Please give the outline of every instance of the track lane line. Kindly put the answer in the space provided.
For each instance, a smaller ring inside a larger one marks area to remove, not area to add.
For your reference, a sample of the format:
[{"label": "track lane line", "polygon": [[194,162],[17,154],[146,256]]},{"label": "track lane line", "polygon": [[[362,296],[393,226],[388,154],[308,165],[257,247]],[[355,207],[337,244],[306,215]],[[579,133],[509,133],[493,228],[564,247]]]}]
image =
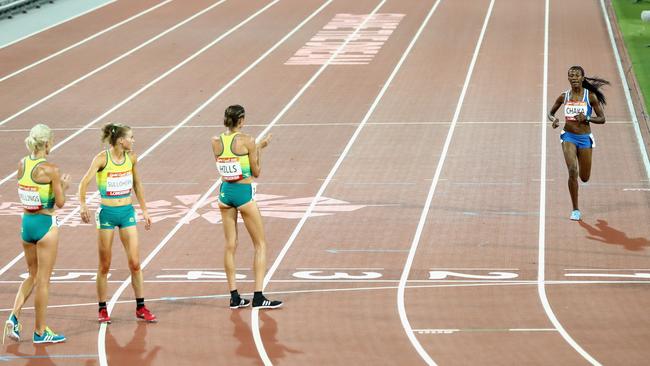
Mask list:
[{"label": "track lane line", "polygon": [[[53,151],[81,133],[91,125],[102,119],[107,115],[128,102],[157,82],[173,72],[212,46],[274,5],[281,0],[274,0],[229,30],[175,67],[152,81],[124,100],[79,130],[57,144],[50,150]],[[161,138],[145,152],[138,157],[142,159],[184,125],[189,120],[189,116]],[[23,251],[0,270],[0,277],[10,268],[24,256]],[[74,210],[64,217],[60,224],[67,222],[69,218],[78,213],[80,208],[78,205]],[[230,86],[244,74],[240,73],[236,78],[232,80],[222,88],[220,92],[222,92]],[[4,183],[15,176],[18,172],[14,172],[0,181],[0,185]],[[92,200],[99,196],[99,192],[97,191],[87,199]],[[226,0],[222,0],[218,3],[212,6],[216,6]],[[246,72],[252,68],[250,65],[245,71]],[[194,114],[189,115],[194,117]]]},{"label": "track lane line", "polygon": [[[170,131],[169,135],[186,123],[211,103],[227,89],[231,86],[263,60],[276,49],[330,4],[334,0],[327,0],[316,10],[312,13],[255,61],[194,111],[189,115],[176,127],[174,131]],[[141,268],[145,268],[183,225],[187,222],[189,217],[196,211],[216,188],[222,180],[218,179],[202,197],[194,204],[190,210],[153,250],[145,259],[141,264]],[[98,334],[98,351],[101,366],[107,365],[105,342],[106,324],[101,324]],[[130,275],[121,285],[111,298],[108,304],[108,312],[110,314],[121,294],[128,286],[130,282]],[[290,102],[259,135],[255,141],[259,141],[291,106],[298,99],[299,95],[296,95]],[[310,83],[306,83],[299,92],[300,96],[309,87]],[[266,6],[268,7],[280,0],[277,0]],[[150,151],[158,145],[151,146]]]},{"label": "track lane line", "polygon": [[[62,146],[69,141],[80,134],[111,113],[120,108],[157,83],[196,58],[201,54],[216,44],[247,23],[262,12],[266,10],[279,1],[280,0],[274,0],[252,16],[249,17],[220,36],[166,72],[148,83],[138,90],[84,126],[52,147],[51,152]],[[15,171],[0,181],[0,185],[4,184],[10,179],[16,176],[17,172]],[[227,0],[222,0],[217,3],[210,7],[214,7],[226,1]]]},{"label": "track lane line", "polygon": [[612,26],[603,0],[600,0],[600,3],[606,25],[612,48],[615,58],[619,75],[623,85],[623,91],[627,102],[628,110],[630,114],[641,156],[646,172],[646,177],[650,180],[650,161],[648,157],[648,153],[640,130],[639,124],[630,93],[630,88],[624,72],[620,55],[618,51],[613,33]]},{"label": "track lane line", "polygon": [[[499,286],[537,286],[537,280],[531,280],[529,281],[507,282],[487,281],[456,283],[438,283],[424,285],[420,284],[409,285],[405,288],[411,289],[430,288],[492,287]],[[398,288],[399,285],[389,286],[351,287],[335,288],[277,291],[271,291],[267,294],[292,294],[353,291],[390,290]],[[634,284],[649,285],[650,281],[547,281],[547,284],[554,285],[584,285],[621,284],[629,285]],[[216,295],[176,296],[167,296],[156,298],[147,299],[148,302],[169,301],[204,299],[216,299],[229,298],[231,294],[218,294]],[[97,306],[96,302],[89,303],[79,303],[52,305],[48,305],[48,309],[77,307],[90,306]],[[195,281],[191,283],[226,283],[215,281]],[[132,303],[133,300],[118,300],[116,304]],[[0,312],[11,312],[14,308],[2,308]],[[34,306],[30,307],[24,307],[23,310],[34,310]],[[251,296],[253,293],[242,293],[242,295]],[[155,283],[157,282],[145,280],[145,283]],[[84,282],[84,283],[95,284],[95,282]],[[17,284],[23,281],[13,281]],[[7,281],[0,281],[0,283],[7,283]],[[412,283],[418,283],[413,281],[408,281]],[[279,282],[275,280],[271,282]]]},{"label": "track lane line", "polygon": [[88,37],[80,41],[46,57],[0,78],[0,83],[15,76],[36,66],[64,53],[85,43],[111,31],[127,23],[161,7],[174,0],[167,0],[128,18]]},{"label": "track lane line", "polygon": [[111,0],[103,4],[102,4],[78,14],[71,17],[63,20],[55,24],[25,36],[13,41],[8,42],[3,45],[0,45],[0,50],[7,47],[40,33],[72,20],[92,12],[105,6],[113,3],[118,0]]},{"label": "track lane line", "polygon": [[492,12],[495,0],[491,0],[485,18],[466,76],[462,91],[459,97],[456,108],[434,175],[418,224],[400,280],[397,293],[397,305],[401,322],[408,337],[411,342],[425,362],[429,365],[436,365],[417,339],[409,321],[406,313],[404,300],[406,284],[420,239],[428,214],[430,207],[446,158],[460,114],[464,100],[473,72]]},{"label": "track lane line", "polygon": [[584,358],[593,365],[600,365],[600,363],[587,353],[567,332],[557,318],[548,300],[545,287],[546,283],[545,278],[545,238],[546,198],[547,138],[547,132],[548,124],[547,120],[548,106],[548,71],[549,49],[550,0],[545,0],[544,50],[543,55],[544,59],[543,64],[543,75],[542,86],[543,84],[541,119],[544,123],[541,124],[541,147],[540,178],[539,224],[538,251],[538,272],[537,287],[539,298],[547,317],[565,341]]},{"label": "track lane line", "polygon": [[[293,244],[304,224],[332,179],[341,164],[354,144],[358,136],[383,97],[383,96],[401,67],[431,17],[437,8],[441,0],[437,0],[434,4],[408,46],[405,50],[372,104],[352,136],[314,198],[292,233],[286,244],[285,244],[267,273],[264,280],[263,289],[267,286],[286,254]],[[265,365],[273,365],[264,348],[260,332],[259,323],[259,309],[253,309],[251,313],[251,326],[256,346]],[[360,27],[369,19],[371,15],[377,12],[384,3],[383,0],[364,21]],[[353,35],[357,33],[358,28],[350,37],[346,38],[345,45]],[[336,52],[328,61],[329,63],[335,56]]]},{"label": "track lane line", "polygon": [[[1,121],[0,122],[0,126],[2,126],[35,107],[39,105],[86,79],[96,74],[114,64],[152,43],[177,29],[182,26],[225,2],[226,0],[221,0],[208,7],[155,36],[126,52],[86,74],[80,77],[51,93],[19,111]],[[175,70],[186,63],[188,59],[187,59],[170,70]],[[201,53],[214,44],[210,43],[208,46],[204,46],[199,52]],[[158,81],[163,78],[160,77],[153,80]],[[164,74],[165,76],[173,71],[169,71]],[[189,58],[195,57],[196,53]],[[141,92],[142,89],[140,89],[137,93]]]}]

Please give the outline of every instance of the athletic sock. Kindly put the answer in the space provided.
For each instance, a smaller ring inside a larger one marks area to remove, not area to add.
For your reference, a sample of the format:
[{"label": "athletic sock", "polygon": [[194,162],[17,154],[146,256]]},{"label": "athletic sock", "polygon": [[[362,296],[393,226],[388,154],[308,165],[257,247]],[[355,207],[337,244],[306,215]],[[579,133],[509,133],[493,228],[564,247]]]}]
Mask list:
[{"label": "athletic sock", "polygon": [[255,291],[254,294],[253,300],[257,302],[258,301],[262,301],[262,300],[264,297],[262,293],[262,291]]},{"label": "athletic sock", "polygon": [[237,289],[230,291],[231,297],[231,299],[235,300],[239,300],[241,298],[239,293]]},{"label": "athletic sock", "polygon": [[146,305],[144,303],[144,298],[136,298],[136,309],[139,310]]},{"label": "athletic sock", "polygon": [[106,309],[107,307],[107,306],[106,302],[98,302],[99,307],[99,311],[103,310],[101,309]]}]

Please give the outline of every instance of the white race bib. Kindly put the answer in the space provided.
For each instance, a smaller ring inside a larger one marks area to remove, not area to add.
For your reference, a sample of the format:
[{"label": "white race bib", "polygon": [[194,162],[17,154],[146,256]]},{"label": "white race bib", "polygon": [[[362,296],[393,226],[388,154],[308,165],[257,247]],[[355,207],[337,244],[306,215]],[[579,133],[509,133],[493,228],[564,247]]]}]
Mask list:
[{"label": "white race bib", "polygon": [[119,196],[126,195],[130,193],[133,185],[133,179],[131,171],[124,172],[111,172],[107,173],[106,190],[106,196]]},{"label": "white race bib", "polygon": [[581,113],[587,116],[588,109],[587,102],[581,101],[566,101],[564,112],[566,121],[576,121],[576,116]]},{"label": "white race bib", "polygon": [[235,157],[227,158],[229,157],[219,157],[216,164],[218,170],[224,181],[231,182],[240,180],[243,178],[243,174],[241,165],[239,161],[239,158]]},{"label": "white race bib", "polygon": [[20,200],[22,204],[25,209],[31,211],[35,211],[39,210],[43,207],[42,204],[38,189],[38,187],[19,185],[18,192]]}]

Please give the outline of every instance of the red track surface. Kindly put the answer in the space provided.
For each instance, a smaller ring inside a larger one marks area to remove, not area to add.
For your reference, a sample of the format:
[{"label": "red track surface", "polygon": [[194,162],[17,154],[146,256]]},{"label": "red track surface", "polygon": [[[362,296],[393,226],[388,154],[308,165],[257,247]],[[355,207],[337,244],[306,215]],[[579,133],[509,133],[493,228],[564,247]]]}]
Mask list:
[{"label": "red track surface", "polygon": [[[287,66],[283,64],[337,14],[370,14],[379,0],[334,1],[245,74],[240,74],[326,1],[281,0],[164,78],[138,91],[271,2],[267,1],[227,1],[121,60],[50,97],[61,88],[216,2],[175,0],[104,35],[0,83],[0,120],[5,120],[43,98],[47,99],[0,125],[2,153],[0,196],[1,209],[0,298],[6,316],[25,268],[23,261],[8,265],[20,253],[14,172],[17,161],[26,153],[22,141],[33,124],[43,121],[55,129],[57,143],[87,126],[50,155],[77,183],[100,146],[98,127],[109,121],[121,121],[134,127],[137,153],[146,153],[139,164],[148,202],[156,221],[151,231],[140,230],[146,297],[161,322],[147,325],[135,322],[131,288],[120,294],[104,341],[108,365],[262,364],[251,330],[251,310],[228,310],[226,281],[219,278],[180,278],[191,271],[213,276],[222,271],[223,239],[213,195],[184,226],[177,223],[217,179],[208,138],[220,131],[223,108],[236,102],[247,107],[247,132],[256,135],[272,122],[273,143],[265,155],[258,193],[269,244],[268,260],[272,273],[266,292],[286,301],[284,309],[258,313],[264,352],[271,363],[285,365],[371,365],[424,364],[428,358],[439,365],[584,365],[645,365],[650,357],[650,335],[647,251],[650,244],[648,182],[599,1],[549,1],[548,96],[544,96],[545,5],[543,1],[495,0],[482,39],[480,35],[491,0],[441,1],[402,64],[400,60],[435,2],[431,0],[387,1],[377,12],[405,14],[395,31],[368,65],[330,65],[312,82],[320,66]],[[25,365],[100,365],[94,273],[97,261],[95,229],[80,224],[76,213],[62,229],[55,278],[74,272],[91,272],[74,280],[52,279],[48,324],[69,338],[64,344],[36,348],[28,339],[33,327],[32,310],[23,311],[23,342],[4,345],[0,360]],[[575,63],[613,83],[606,91],[608,124],[594,127],[596,144],[591,182],[579,188],[584,222],[569,222],[570,202],[557,130],[547,127],[546,160],[541,159],[543,99],[554,100],[567,86],[566,69]],[[0,78],[160,2],[122,0],[0,50]],[[247,235],[242,235],[237,261],[243,276],[239,291],[252,291],[252,247]],[[112,296],[129,274],[123,252],[116,242],[108,294]],[[405,266],[408,274],[404,299],[406,329],[398,307],[398,289]],[[299,221],[321,188],[322,197],[310,218]],[[433,182],[435,188],[423,226],[417,229]],[[545,203],[540,207],[542,163],[546,170]],[[394,69],[398,70],[382,97],[378,98]],[[61,218],[77,207],[72,198]],[[550,308],[543,308],[540,292],[546,295]],[[309,82],[309,87],[295,101],[291,99]],[[540,241],[540,215],[544,215],[543,237]],[[539,250],[546,260],[540,272]],[[479,40],[480,49],[470,69]]]}]

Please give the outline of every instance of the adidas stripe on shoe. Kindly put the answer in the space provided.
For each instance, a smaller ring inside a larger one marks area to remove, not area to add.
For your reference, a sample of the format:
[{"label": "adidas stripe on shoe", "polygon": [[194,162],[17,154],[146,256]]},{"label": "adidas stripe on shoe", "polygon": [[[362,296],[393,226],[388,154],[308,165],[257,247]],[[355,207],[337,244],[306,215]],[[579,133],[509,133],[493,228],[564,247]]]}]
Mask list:
[{"label": "adidas stripe on shoe", "polygon": [[230,301],[230,308],[233,309],[243,308],[248,307],[251,303],[251,301],[240,297],[238,302],[236,299],[231,298]]},{"label": "adidas stripe on shoe", "polygon": [[55,333],[47,326],[42,335],[38,335],[35,331],[33,337],[33,344],[50,343],[56,343],[63,342],[67,339],[64,335]]},{"label": "adidas stripe on shoe", "polygon": [[274,300],[269,300],[264,297],[258,301],[254,300],[253,303],[252,307],[256,309],[273,309],[278,308],[282,306],[282,301]]}]

